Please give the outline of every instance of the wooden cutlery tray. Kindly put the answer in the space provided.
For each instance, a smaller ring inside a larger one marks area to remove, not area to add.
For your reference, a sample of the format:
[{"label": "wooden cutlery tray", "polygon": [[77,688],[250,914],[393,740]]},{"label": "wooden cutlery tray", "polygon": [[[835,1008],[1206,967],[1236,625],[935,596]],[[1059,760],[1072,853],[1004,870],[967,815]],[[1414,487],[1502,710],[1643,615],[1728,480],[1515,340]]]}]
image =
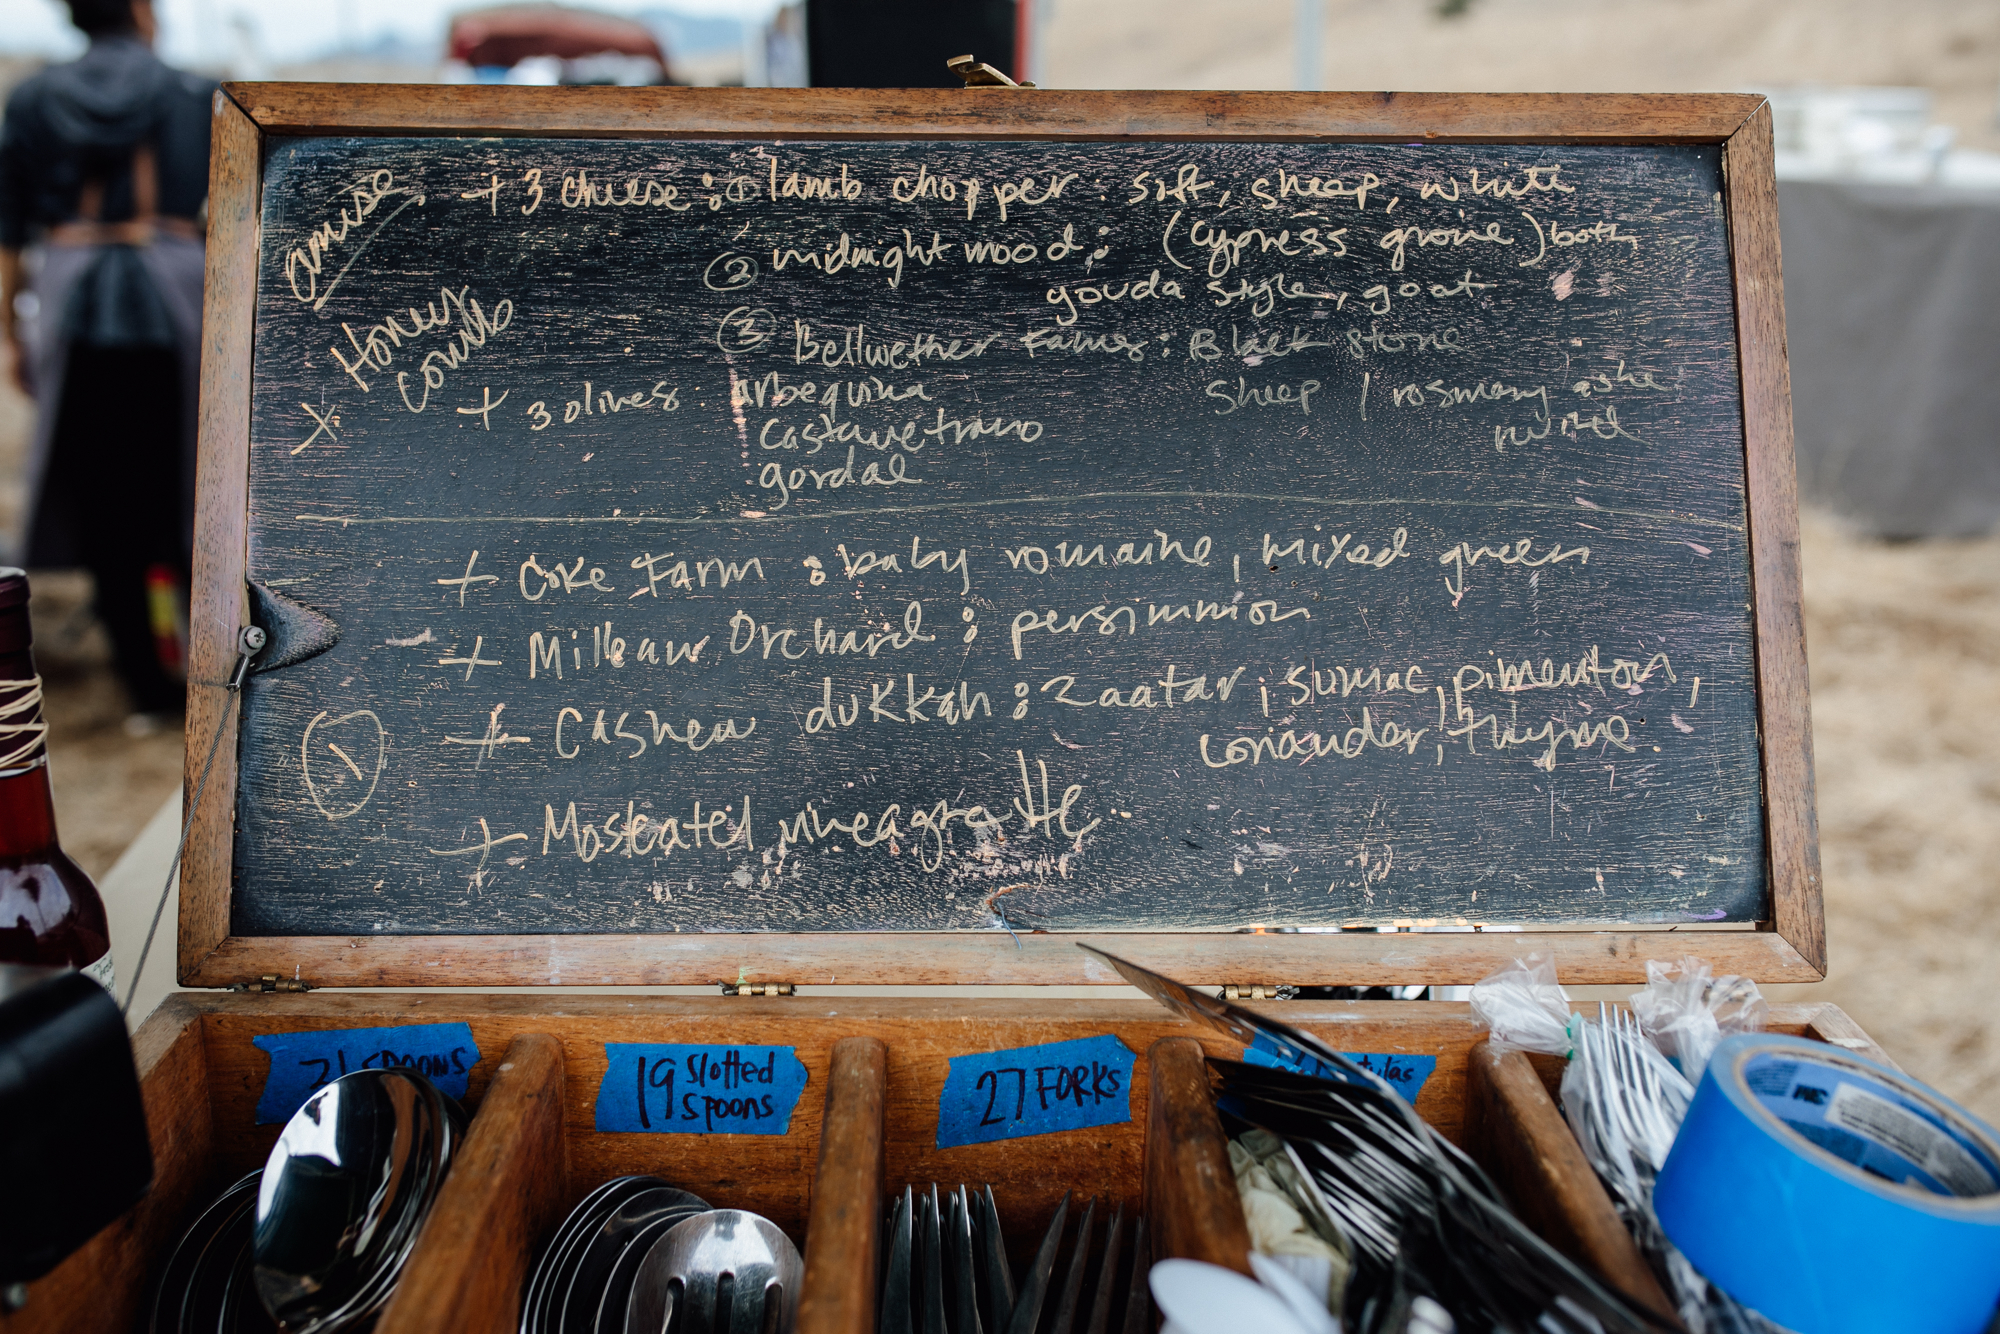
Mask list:
[{"label": "wooden cutlery tray", "polygon": [[[251,1040],[265,1034],[411,1023],[467,1023],[482,1054],[469,1079],[473,1127],[377,1334],[513,1331],[523,1285],[540,1243],[591,1187],[622,1173],[653,1173],[720,1206],[765,1214],[801,1244],[807,1260],[800,1334],[871,1334],[881,1199],[908,1183],[992,1183],[1019,1263],[1065,1191],[1147,1209],[1156,1259],[1183,1255],[1246,1270],[1248,1239],[1201,1057],[1239,1055],[1236,1043],[1175,1019],[1151,1001],[891,999],[844,997],[717,998],[373,993],[295,995],[176,994],[145,1023],[135,1040],[158,1175],[149,1197],[31,1289],[28,1306],[0,1320],[0,1334],[132,1330],[162,1261],[195,1212],[229,1180],[262,1164],[279,1127],[253,1124],[270,1059]],[[1346,1050],[1436,1058],[1417,1110],[1492,1172],[1536,1230],[1640,1300],[1662,1300],[1549,1095],[1562,1062],[1493,1049],[1465,1004],[1437,1002],[1283,1002],[1278,1014]],[[599,1133],[594,1112],[611,1042],[761,1043],[793,1047],[809,1078],[785,1135]],[[1127,1122],[943,1150],[936,1147],[940,1098],[952,1056],[1111,1034],[1136,1053]],[[1833,1006],[1774,1005],[1770,1027],[1888,1058]]]}]

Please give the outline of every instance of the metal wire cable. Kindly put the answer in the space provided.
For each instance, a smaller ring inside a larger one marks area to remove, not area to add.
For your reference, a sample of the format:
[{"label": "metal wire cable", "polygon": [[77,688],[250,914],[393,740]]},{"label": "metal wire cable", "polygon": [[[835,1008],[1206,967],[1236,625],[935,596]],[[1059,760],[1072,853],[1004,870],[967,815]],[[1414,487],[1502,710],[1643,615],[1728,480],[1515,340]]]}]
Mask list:
[{"label": "metal wire cable", "polygon": [[123,1003],[120,1008],[121,1017],[128,1017],[168,899],[174,886],[192,824],[200,805],[222,737],[233,715],[250,662],[266,641],[265,633],[256,627],[247,627],[239,638],[239,656],[230,680],[225,683],[227,702],[214,730],[200,777],[183,820],[183,825],[174,855]]}]

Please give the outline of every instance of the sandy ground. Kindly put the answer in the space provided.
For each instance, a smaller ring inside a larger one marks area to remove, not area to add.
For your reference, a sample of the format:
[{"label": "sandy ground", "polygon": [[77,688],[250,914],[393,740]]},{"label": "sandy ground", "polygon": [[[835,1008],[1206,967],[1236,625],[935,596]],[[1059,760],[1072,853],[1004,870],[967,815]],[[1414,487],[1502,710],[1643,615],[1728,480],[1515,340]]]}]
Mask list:
[{"label": "sandy ground", "polygon": [[[1819,986],[1772,988],[1775,997],[1838,1002],[1917,1075],[2000,1123],[2000,996],[1993,979],[2000,948],[2000,539],[1896,545],[1857,540],[1828,518],[1806,516],[1804,556],[1831,978]],[[1439,20],[1436,0],[1328,0],[1324,68],[1327,87],[1457,90],[1706,90],[1768,87],[1801,82],[1917,84],[1935,91],[1939,116],[1970,146],[2000,151],[1995,101],[2000,85],[2000,6],[1944,0],[1787,0],[1474,0],[1462,18]],[[92,873],[102,873],[180,782],[179,734],[127,737],[120,691],[104,670],[103,637],[88,620],[86,579],[37,575],[36,640],[49,691],[54,779],[65,844]],[[1060,0],[1047,30],[1049,84],[1070,87],[1291,87],[1291,0]],[[17,531],[27,404],[0,387],[0,533]]]},{"label": "sandy ground", "polygon": [[1827,999],[1842,1006],[1912,1072],[2000,1125],[2000,796],[2000,538],[1887,545],[1848,538],[1831,519],[1807,515],[1804,560],[1820,827],[1831,967],[1827,983],[1770,989],[1775,999]]}]

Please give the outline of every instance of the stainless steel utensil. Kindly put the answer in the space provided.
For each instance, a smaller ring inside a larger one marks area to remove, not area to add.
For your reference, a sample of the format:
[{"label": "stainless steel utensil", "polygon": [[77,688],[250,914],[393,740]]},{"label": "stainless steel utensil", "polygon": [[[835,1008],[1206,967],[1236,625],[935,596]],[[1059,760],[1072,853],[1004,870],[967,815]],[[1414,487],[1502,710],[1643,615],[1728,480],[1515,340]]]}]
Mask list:
[{"label": "stainless steel utensil", "polygon": [[1049,1326],[1049,1334],[1069,1334],[1073,1326],[1092,1246],[1094,1216],[1098,1198],[1094,1195],[1087,1204],[1071,1248],[1071,1257],[1054,1315]]},{"label": "stainless steel utensil", "polygon": [[183,1234],[169,1258],[155,1290],[147,1334],[176,1334],[181,1329],[183,1309],[201,1257],[217,1232],[244,1210],[253,1209],[260,1173],[251,1173],[234,1183],[203,1210]]},{"label": "stainless steel utensil", "polygon": [[631,1183],[647,1181],[644,1177],[628,1176],[605,1182],[591,1190],[566,1215],[540,1250],[523,1291],[519,1334],[538,1334],[543,1322],[549,1289],[558,1267],[557,1261],[567,1254],[578,1234],[586,1228],[588,1218],[608,1194],[623,1189],[633,1189]]},{"label": "stainless steel utensil", "polygon": [[667,1184],[651,1176],[631,1175],[611,1179],[590,1192],[565,1218],[538,1260],[522,1301],[521,1334],[553,1334],[557,1303],[565,1291],[571,1269],[588,1237],[625,1199]]},{"label": "stainless steel utensil", "polygon": [[1627,1299],[1549,1244],[1514,1215],[1489,1177],[1429,1124],[1384,1080],[1315,1037],[1253,1010],[1203,995],[1137,965],[1089,950],[1175,1012],[1249,1043],[1258,1039],[1281,1060],[1311,1073],[1210,1059],[1210,1068],[1220,1073],[1225,1131],[1264,1129],[1291,1143],[1355,1246],[1355,1281],[1364,1293],[1357,1334],[1389,1329],[1414,1296],[1430,1296],[1467,1327],[1544,1327],[1567,1334],[1640,1334],[1669,1326],[1661,1316]]},{"label": "stainless steel utensil", "polygon": [[259,1187],[252,1241],[255,1286],[266,1309],[293,1334],[330,1334],[363,1321],[386,1302],[444,1174],[458,1138],[448,1100],[420,1076],[404,1069],[353,1071],[314,1093],[286,1125],[266,1164]]},{"label": "stainless steel utensil", "polygon": [[1152,1330],[1149,1276],[1152,1261],[1149,1246],[1147,1219],[1142,1212],[1136,1222],[1133,1245],[1133,1253],[1123,1312],[1122,1334],[1145,1334]]},{"label": "stainless steel utensil", "polygon": [[979,1210],[975,1231],[975,1244],[980,1266],[981,1283],[985,1296],[985,1329],[991,1334],[1001,1334],[1009,1329],[1017,1291],[1007,1254],[996,1203],[990,1185],[973,1201]]},{"label": "stainless steel utensil", "polygon": [[1124,1229],[1124,1206],[1120,1204],[1108,1227],[1104,1252],[1089,1316],[1085,1328],[1085,1334],[1108,1334],[1112,1299],[1114,1295]]},{"label": "stainless steel utensil", "polygon": [[907,1186],[890,1219],[886,1262],[882,1287],[881,1311],[878,1323],[879,1334],[915,1334],[911,1301],[912,1252],[914,1248],[913,1197],[911,1188]]},{"label": "stainless steel utensil", "polygon": [[623,1334],[627,1307],[633,1285],[640,1266],[652,1245],[672,1227],[697,1213],[706,1212],[708,1207],[704,1201],[700,1208],[687,1212],[671,1211],[644,1224],[629,1237],[601,1289],[592,1334]]},{"label": "stainless steel utensil", "polygon": [[1071,1196],[1065,1192],[1045,1237],[1022,1285],[1007,1328],[1008,1334],[1035,1334],[1062,1238]]},{"label": "stainless steel utensil", "polygon": [[231,1270],[242,1247],[249,1239],[253,1202],[246,1199],[207,1239],[191,1271],[180,1310],[179,1329],[185,1334],[216,1334],[226,1316]]},{"label": "stainless steel utensil", "polygon": [[601,1302],[606,1293],[606,1284],[628,1243],[648,1224],[670,1218],[677,1222],[709,1210],[706,1203],[690,1193],[663,1185],[653,1185],[622,1199],[575,1247],[568,1273],[552,1303],[552,1334],[594,1334]]},{"label": "stainless steel utensil", "polygon": [[225,1286],[217,1334],[280,1334],[279,1327],[264,1308],[255,1288],[251,1238],[251,1228],[254,1220],[253,1216],[245,1218],[238,1231],[240,1242],[235,1248],[236,1254]]},{"label": "stainless steel utensil", "polygon": [[794,1245],[774,1224],[754,1214],[735,1210],[715,1210],[681,1221],[655,1242],[640,1266],[627,1307],[626,1334],[663,1334],[672,1321],[677,1334],[792,1334],[804,1264]]},{"label": "stainless steel utensil", "polygon": [[917,1267],[921,1300],[919,1313],[921,1334],[947,1334],[943,1287],[942,1229],[936,1186],[933,1182],[930,1192],[921,1202],[921,1262]]},{"label": "stainless steel utensil", "polygon": [[983,1334],[979,1313],[975,1268],[971,1208],[965,1187],[961,1185],[949,1195],[949,1214],[945,1229],[945,1248],[950,1261],[951,1287],[952,1334]]}]

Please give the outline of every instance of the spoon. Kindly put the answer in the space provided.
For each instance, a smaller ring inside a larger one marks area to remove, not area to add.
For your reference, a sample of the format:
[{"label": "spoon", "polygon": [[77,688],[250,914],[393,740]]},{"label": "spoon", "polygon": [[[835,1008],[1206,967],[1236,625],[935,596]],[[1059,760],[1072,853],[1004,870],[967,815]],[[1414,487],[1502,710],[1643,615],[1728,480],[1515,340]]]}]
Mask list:
[{"label": "spoon", "polygon": [[1278,1295],[1310,1334],[1341,1334],[1340,1325],[1320,1298],[1316,1297],[1303,1281],[1270,1257],[1253,1251],[1248,1257],[1254,1275],[1262,1285]]},{"label": "spoon", "polygon": [[565,1221],[554,1246],[538,1268],[541,1283],[533,1306],[524,1306],[523,1334],[561,1334],[561,1320],[570,1280],[593,1235],[628,1200],[665,1184],[654,1177],[635,1175],[615,1179],[591,1194]]},{"label": "spoon", "polygon": [[144,1334],[178,1334],[182,1327],[186,1300],[197,1277],[202,1257],[217,1233],[243,1211],[253,1207],[259,1173],[252,1173],[236,1182],[206,1208],[186,1231],[168,1260],[156,1290],[150,1320]]},{"label": "spoon", "polygon": [[591,1334],[624,1334],[627,1305],[640,1266],[653,1243],[674,1226],[697,1213],[706,1211],[706,1204],[687,1213],[669,1212],[647,1222],[632,1233],[602,1286]]},{"label": "spoon", "polygon": [[1169,1259],[1155,1264],[1150,1271],[1150,1285],[1154,1299],[1170,1324],[1187,1334],[1222,1334],[1237,1330],[1257,1330],[1272,1334],[1307,1334],[1307,1330],[1283,1299],[1254,1280],[1219,1266],[1195,1260]]},{"label": "spoon", "polygon": [[438,1184],[456,1137],[446,1101],[426,1080],[405,1070],[366,1069],[345,1075],[315,1092],[285,1126],[267,1161],[258,1190],[252,1246],[255,1287],[267,1310],[292,1334],[328,1334],[359,1321],[386,1302]]},{"label": "spoon", "polygon": [[549,1290],[562,1270],[560,1263],[595,1218],[612,1206],[605,1202],[650,1187],[657,1179],[639,1176],[624,1176],[603,1183],[587,1194],[564,1219],[544,1248],[528,1281],[522,1300],[520,1334],[541,1334],[550,1297]]},{"label": "spoon", "polygon": [[708,1211],[706,1202],[685,1191],[665,1186],[656,1186],[624,1199],[574,1250],[567,1285],[552,1304],[553,1334],[594,1334],[598,1312],[611,1274],[627,1246],[643,1228],[670,1217],[677,1221]]},{"label": "spoon", "polygon": [[[660,1334],[679,1313],[672,1327],[693,1334],[755,1334],[759,1331],[792,1334],[804,1264],[794,1245],[775,1225],[757,1215],[735,1210],[715,1210],[681,1221],[654,1243],[641,1265],[627,1308],[626,1334]],[[722,1281],[731,1280],[727,1326],[719,1324]]]}]

